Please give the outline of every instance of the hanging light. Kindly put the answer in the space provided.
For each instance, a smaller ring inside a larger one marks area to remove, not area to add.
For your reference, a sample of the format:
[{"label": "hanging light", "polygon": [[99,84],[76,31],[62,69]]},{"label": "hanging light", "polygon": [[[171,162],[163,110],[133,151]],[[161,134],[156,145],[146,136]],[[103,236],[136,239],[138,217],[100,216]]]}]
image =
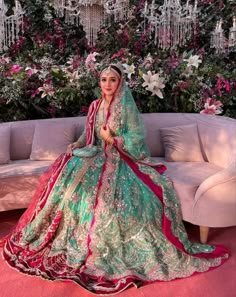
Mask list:
[{"label": "hanging light", "polygon": [[236,16],[234,16],[233,19],[233,24],[231,28],[230,27],[229,36],[228,46],[230,51],[236,51]]},{"label": "hanging light", "polygon": [[220,21],[218,21],[214,30],[211,35],[211,48],[215,48],[216,53],[219,54],[223,53],[225,52],[225,48],[226,40],[222,26],[222,24],[223,22],[221,18]]},{"label": "hanging light", "polygon": [[65,17],[65,22],[69,24],[73,24],[78,26],[80,24],[82,25],[86,35],[87,40],[90,45],[94,45],[97,38],[97,35],[103,26],[110,26],[112,18],[116,22],[127,19],[129,10],[129,0],[54,0],[54,6],[56,13],[59,17]]},{"label": "hanging light", "polygon": [[7,50],[19,37],[20,31],[21,30],[23,34],[23,18],[24,12],[18,0],[15,1],[15,6],[13,10],[14,12],[12,15],[8,16],[6,15],[7,11],[7,7],[4,2],[4,0],[0,0],[0,52]]},{"label": "hanging light", "polygon": [[159,7],[155,4],[155,0],[153,0],[150,6],[146,0],[143,13],[145,20],[145,26],[144,30],[146,30],[146,21],[151,29],[151,33],[154,32],[154,43],[160,48],[164,50],[167,49],[175,49],[179,46],[185,45],[187,41],[191,38],[193,31],[193,26],[196,22],[197,10],[197,0],[195,0],[194,5],[189,4],[189,0],[182,6],[178,0],[164,0],[163,5]]}]

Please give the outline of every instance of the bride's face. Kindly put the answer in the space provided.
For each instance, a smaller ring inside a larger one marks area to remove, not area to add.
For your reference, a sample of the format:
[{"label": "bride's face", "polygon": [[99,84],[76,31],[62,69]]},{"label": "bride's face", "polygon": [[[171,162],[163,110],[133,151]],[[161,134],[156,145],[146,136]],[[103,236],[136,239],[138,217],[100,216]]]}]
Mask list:
[{"label": "bride's face", "polygon": [[100,84],[102,92],[102,94],[104,94],[106,98],[111,99],[112,97],[115,93],[118,87],[119,83],[119,79],[115,72],[111,71],[107,72],[106,71],[102,72],[101,76],[100,77]]}]

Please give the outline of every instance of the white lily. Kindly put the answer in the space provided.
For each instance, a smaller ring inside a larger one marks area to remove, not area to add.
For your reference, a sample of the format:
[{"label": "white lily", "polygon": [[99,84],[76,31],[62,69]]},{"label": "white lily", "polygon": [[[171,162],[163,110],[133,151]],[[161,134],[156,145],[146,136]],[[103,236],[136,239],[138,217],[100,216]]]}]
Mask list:
[{"label": "white lily", "polygon": [[164,81],[165,80],[164,78],[159,76],[159,73],[152,74],[152,72],[150,71],[148,71],[147,74],[143,74],[144,84],[143,82],[142,86],[147,88],[145,89],[153,93],[151,94],[154,95],[155,95],[162,99],[163,99],[163,95],[161,91],[165,86]]},{"label": "white lily", "polygon": [[35,68],[27,67],[26,66],[25,71],[31,71],[32,74],[35,74],[39,72],[39,70]]},{"label": "white lily", "polygon": [[188,59],[184,59],[185,62],[187,62],[187,67],[189,68],[194,67],[198,68],[200,63],[202,63],[202,61],[199,57],[198,55],[191,55]]},{"label": "white lily", "polygon": [[129,65],[127,64],[122,64],[122,65],[124,68],[124,73],[126,73],[128,77],[128,79],[131,79],[131,75],[135,73],[135,68],[134,64]]},{"label": "white lily", "polygon": [[67,74],[69,78],[70,83],[73,84],[73,83],[77,84],[79,79],[80,79],[80,76],[77,69],[76,71],[73,71],[75,72],[68,74],[70,73]]}]

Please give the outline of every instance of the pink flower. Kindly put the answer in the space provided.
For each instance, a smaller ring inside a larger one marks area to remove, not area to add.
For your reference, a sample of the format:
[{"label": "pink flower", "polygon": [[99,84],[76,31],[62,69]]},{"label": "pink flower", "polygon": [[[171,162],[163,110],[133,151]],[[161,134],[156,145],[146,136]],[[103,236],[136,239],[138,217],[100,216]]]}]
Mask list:
[{"label": "pink flower", "polygon": [[177,68],[181,60],[181,58],[180,57],[176,57],[173,53],[170,57],[170,58],[167,59],[167,73],[170,73],[173,69]]},{"label": "pink flower", "polygon": [[214,115],[222,113],[223,109],[222,111],[221,105],[222,106],[224,105],[219,101],[215,100],[211,98],[207,98],[205,105],[204,103],[204,108],[206,108],[199,113],[204,114],[209,114]]},{"label": "pink flower", "polygon": [[18,73],[23,69],[20,65],[14,64],[11,68],[9,72],[10,75],[17,74]]},{"label": "pink flower", "polygon": [[217,91],[219,96],[221,97],[222,95],[222,90],[226,90],[224,91],[229,92],[231,88],[230,89],[230,84],[228,80],[223,78],[220,74],[217,74],[218,80],[217,78],[216,89]]},{"label": "pink flower", "polygon": [[34,74],[38,72],[38,70],[36,68],[26,67],[25,70],[28,77],[30,77]]},{"label": "pink flower", "polygon": [[95,62],[96,60],[96,56],[100,54],[96,52],[92,52],[94,53],[89,54],[86,59],[85,62],[86,65],[92,62]]},{"label": "pink flower", "polygon": [[43,87],[39,87],[38,90],[38,91],[42,92],[41,91],[43,92],[41,96],[41,98],[43,98],[47,96],[47,95],[49,96],[53,96],[55,92],[53,86],[50,84],[45,84],[47,83],[43,84]]},{"label": "pink flower", "polygon": [[94,71],[96,69],[97,65],[97,64],[92,61],[90,63],[86,64],[87,69],[90,71]]},{"label": "pink flower", "polygon": [[114,59],[118,58],[122,58],[122,57],[126,56],[126,49],[122,48],[118,51],[118,52],[112,55],[111,60]]},{"label": "pink flower", "polygon": [[26,38],[24,37],[20,37],[12,46],[13,50],[15,53],[19,51],[19,50],[23,45],[24,42]]},{"label": "pink flower", "polygon": [[10,58],[8,57],[4,57],[0,58],[0,63],[3,64],[8,64],[10,62]]},{"label": "pink flower", "polygon": [[41,92],[37,89],[35,90],[29,90],[25,92],[28,94],[30,94],[30,98],[34,98]]},{"label": "pink flower", "polygon": [[68,64],[70,69],[75,70],[77,70],[79,68],[80,60],[80,56],[76,56],[74,57],[70,57],[68,61],[65,63]]},{"label": "pink flower", "polygon": [[46,33],[45,38],[46,40],[53,41],[53,39],[54,39],[52,35],[48,33]]},{"label": "pink flower", "polygon": [[28,69],[26,72],[28,77],[30,77],[34,74],[33,73],[32,69]]},{"label": "pink flower", "polygon": [[90,54],[89,54],[86,59],[85,62],[86,68],[90,71],[92,71],[96,69],[97,65],[98,64],[94,62],[96,62],[96,56],[99,56],[99,53],[95,52],[94,52]]},{"label": "pink flower", "polygon": [[179,82],[178,86],[180,90],[183,90],[187,88],[189,84],[189,82],[188,82],[183,81]]},{"label": "pink flower", "polygon": [[42,48],[44,44],[44,42],[39,34],[38,33],[35,37],[35,41],[36,41],[40,48]]},{"label": "pink flower", "polygon": [[146,70],[150,70],[154,61],[154,60],[149,52],[148,54],[144,59],[144,63],[143,61],[142,66],[144,66]]}]

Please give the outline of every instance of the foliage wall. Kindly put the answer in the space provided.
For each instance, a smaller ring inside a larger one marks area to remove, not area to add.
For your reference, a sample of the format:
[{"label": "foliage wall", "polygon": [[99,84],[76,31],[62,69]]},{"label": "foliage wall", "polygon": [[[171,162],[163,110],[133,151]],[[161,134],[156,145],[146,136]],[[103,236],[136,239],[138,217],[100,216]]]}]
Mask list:
[{"label": "foliage wall", "polygon": [[[100,69],[109,62],[118,62],[122,64],[126,75],[127,82],[132,90],[136,102],[141,112],[202,112],[212,114],[218,114],[236,118],[236,51],[227,51],[222,54],[217,54],[210,46],[211,33],[219,19],[223,18],[223,27],[227,38],[229,29],[232,25],[232,18],[236,13],[236,4],[234,0],[204,0],[200,1],[198,19],[194,34],[184,47],[173,50],[164,51],[157,48],[153,41],[153,34],[149,27],[144,31],[142,11],[144,4],[144,0],[132,0],[132,15],[128,21],[114,24],[108,28],[102,28],[96,44],[92,47],[87,44],[83,27],[79,27],[66,25],[63,19],[56,16],[50,1],[46,0],[20,0],[22,5],[26,11],[24,21],[24,33],[9,49],[0,55],[0,121],[6,121],[41,118],[73,116],[86,114],[90,102],[99,97],[98,79]],[[7,0],[10,15],[14,1]],[[162,0],[155,0],[158,5],[164,4]]]}]

